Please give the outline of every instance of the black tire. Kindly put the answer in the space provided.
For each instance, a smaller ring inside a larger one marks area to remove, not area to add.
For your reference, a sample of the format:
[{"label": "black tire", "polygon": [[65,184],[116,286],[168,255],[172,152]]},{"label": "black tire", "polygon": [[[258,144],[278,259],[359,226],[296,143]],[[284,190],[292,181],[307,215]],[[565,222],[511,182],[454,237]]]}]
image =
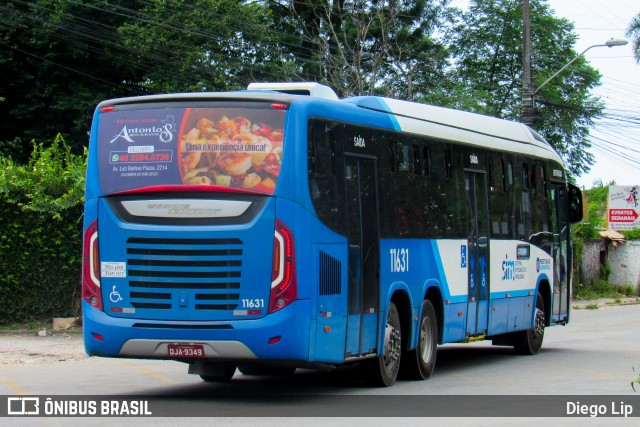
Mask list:
[{"label": "black tire", "polygon": [[295,373],[296,369],[295,367],[283,366],[250,365],[239,365],[238,369],[243,375],[260,376],[291,376]]},{"label": "black tire", "polygon": [[399,373],[402,351],[402,343],[401,326],[399,314],[395,305],[392,301],[388,307],[384,338],[383,351],[383,355],[376,358],[367,360],[362,363],[364,378],[369,385],[381,387],[387,387],[392,386],[395,382]]},{"label": "black tire", "polygon": [[421,314],[419,323],[418,340],[415,349],[407,351],[402,355],[401,376],[403,379],[416,380],[422,380],[430,378],[434,370],[436,361],[437,351],[438,329],[436,313],[430,300],[424,300],[421,309]]},{"label": "black tire", "polygon": [[536,306],[534,316],[534,323],[533,328],[522,332],[514,347],[516,353],[522,355],[533,355],[538,354],[542,346],[546,319],[545,318],[545,312],[544,301],[541,294],[538,291],[536,299]]},{"label": "black tire", "polygon": [[201,379],[206,382],[229,382],[234,375],[236,370],[236,365],[225,365],[221,374],[217,375],[200,375]]}]

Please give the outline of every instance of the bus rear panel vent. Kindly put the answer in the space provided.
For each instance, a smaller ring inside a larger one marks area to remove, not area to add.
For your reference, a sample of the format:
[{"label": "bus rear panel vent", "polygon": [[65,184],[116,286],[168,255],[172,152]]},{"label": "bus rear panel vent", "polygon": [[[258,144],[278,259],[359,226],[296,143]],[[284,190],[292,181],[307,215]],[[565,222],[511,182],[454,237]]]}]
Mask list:
[{"label": "bus rear panel vent", "polygon": [[341,293],[341,265],[340,261],[324,252],[320,251],[320,262],[319,266],[320,270],[320,295],[337,295]]}]

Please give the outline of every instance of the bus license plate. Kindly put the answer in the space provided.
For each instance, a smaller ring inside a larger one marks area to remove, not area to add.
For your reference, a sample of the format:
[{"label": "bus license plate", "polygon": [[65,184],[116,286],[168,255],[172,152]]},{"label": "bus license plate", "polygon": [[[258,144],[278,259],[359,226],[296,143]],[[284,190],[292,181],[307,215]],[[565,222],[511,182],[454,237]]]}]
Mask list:
[{"label": "bus license plate", "polygon": [[204,349],[203,345],[199,344],[168,344],[168,356],[172,357],[193,358],[201,358],[205,356]]}]

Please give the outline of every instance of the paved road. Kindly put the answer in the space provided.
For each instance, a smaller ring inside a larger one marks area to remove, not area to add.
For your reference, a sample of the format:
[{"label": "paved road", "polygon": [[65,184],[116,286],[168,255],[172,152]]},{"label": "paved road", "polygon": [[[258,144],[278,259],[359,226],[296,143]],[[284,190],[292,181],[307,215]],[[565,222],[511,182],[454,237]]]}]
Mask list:
[{"label": "paved road", "polygon": [[[318,397],[341,395],[543,395],[629,395],[629,400],[638,403],[636,412],[640,412],[640,390],[636,395],[630,385],[636,371],[640,374],[640,305],[626,305],[590,310],[574,310],[569,326],[547,328],[543,349],[538,356],[516,356],[510,348],[494,347],[487,343],[439,346],[435,375],[429,380],[422,382],[398,382],[393,388],[375,389],[364,387],[355,368],[346,368],[327,373],[299,370],[293,378],[259,377],[236,375],[230,384],[206,384],[196,376],[187,375],[187,365],[177,362],[90,358],[83,354],[80,332],[60,333],[43,338],[31,335],[4,333],[0,336],[0,395],[106,395],[117,394],[159,396],[174,396],[179,401],[189,402],[196,396],[224,397],[234,403],[226,415],[237,416],[240,410],[252,415],[251,401],[244,405],[246,396],[291,396],[314,395]],[[229,418],[226,425],[245,425],[246,418]],[[259,425],[272,425],[267,420],[260,419]],[[199,411],[195,402],[188,411]],[[347,425],[346,419],[337,419],[338,424]],[[383,425],[385,419],[376,419]],[[209,405],[205,399],[201,404]],[[186,424],[185,419],[177,423]]]}]

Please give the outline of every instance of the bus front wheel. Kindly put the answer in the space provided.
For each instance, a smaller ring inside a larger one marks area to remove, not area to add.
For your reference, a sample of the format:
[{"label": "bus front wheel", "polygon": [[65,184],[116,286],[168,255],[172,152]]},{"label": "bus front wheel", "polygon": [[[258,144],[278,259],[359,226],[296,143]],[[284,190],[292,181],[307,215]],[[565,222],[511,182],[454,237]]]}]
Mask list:
[{"label": "bus front wheel", "polygon": [[387,317],[384,336],[383,355],[373,359],[369,359],[363,362],[365,380],[369,385],[384,387],[388,387],[394,384],[397,378],[400,367],[402,349],[401,326],[399,313],[394,303],[390,301],[387,312]]}]

